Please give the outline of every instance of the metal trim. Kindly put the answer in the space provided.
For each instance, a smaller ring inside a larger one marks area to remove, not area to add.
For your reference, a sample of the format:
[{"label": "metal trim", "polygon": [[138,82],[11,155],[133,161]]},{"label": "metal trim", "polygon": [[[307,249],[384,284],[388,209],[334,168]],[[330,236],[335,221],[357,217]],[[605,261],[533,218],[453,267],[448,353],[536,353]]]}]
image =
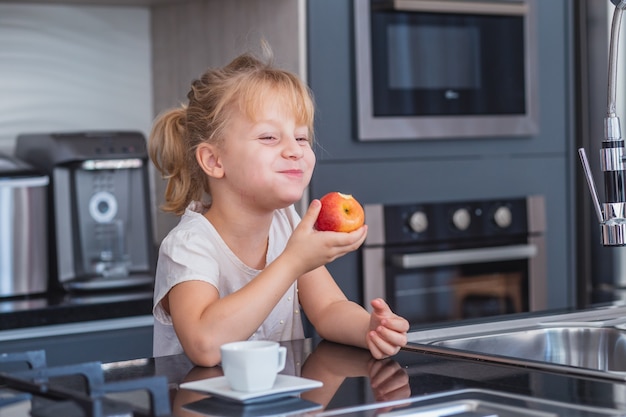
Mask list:
[{"label": "metal trim", "polygon": [[406,269],[475,263],[516,260],[517,259],[529,259],[537,255],[537,246],[533,244],[524,244],[499,247],[482,248],[420,253],[397,255],[392,256],[392,262],[394,266]]}]

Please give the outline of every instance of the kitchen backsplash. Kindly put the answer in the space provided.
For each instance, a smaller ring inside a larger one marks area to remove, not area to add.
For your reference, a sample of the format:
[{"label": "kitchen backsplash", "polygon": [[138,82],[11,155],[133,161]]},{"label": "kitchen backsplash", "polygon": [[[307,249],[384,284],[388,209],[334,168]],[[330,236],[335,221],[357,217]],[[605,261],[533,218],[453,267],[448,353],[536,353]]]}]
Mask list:
[{"label": "kitchen backsplash", "polygon": [[148,133],[152,119],[152,90],[149,9],[138,7],[110,7],[1,3],[0,9],[0,149],[11,151],[18,133],[78,130],[138,130]]}]

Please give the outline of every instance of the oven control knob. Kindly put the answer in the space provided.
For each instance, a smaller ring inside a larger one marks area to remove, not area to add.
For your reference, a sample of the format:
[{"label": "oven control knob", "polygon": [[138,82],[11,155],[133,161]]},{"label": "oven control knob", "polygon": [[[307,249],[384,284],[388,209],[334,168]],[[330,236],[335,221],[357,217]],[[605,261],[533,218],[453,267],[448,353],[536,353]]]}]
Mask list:
[{"label": "oven control knob", "polygon": [[512,214],[509,208],[505,206],[500,206],[494,213],[493,218],[497,226],[504,229],[510,226],[512,222]]},{"label": "oven control knob", "polygon": [[425,213],[421,211],[415,211],[409,219],[409,225],[412,230],[417,233],[421,233],[425,231],[428,227],[428,219]]},{"label": "oven control knob", "polygon": [[452,216],[452,221],[454,225],[458,230],[463,231],[467,230],[470,225],[471,221],[471,216],[469,211],[465,208],[460,208],[455,211]]}]

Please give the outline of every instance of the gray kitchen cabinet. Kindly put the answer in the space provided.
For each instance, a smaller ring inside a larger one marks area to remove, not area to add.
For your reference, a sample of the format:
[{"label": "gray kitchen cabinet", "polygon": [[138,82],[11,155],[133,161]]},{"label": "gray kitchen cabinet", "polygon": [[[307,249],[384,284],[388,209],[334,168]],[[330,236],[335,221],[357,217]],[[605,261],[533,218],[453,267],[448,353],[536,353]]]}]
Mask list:
[{"label": "gray kitchen cabinet", "polygon": [[[21,329],[17,331],[19,338],[14,332],[8,331],[0,332],[0,352],[4,353],[34,350],[42,350],[46,351],[47,365],[56,366],[90,361],[109,362],[127,360],[152,356],[153,329],[150,317],[104,322],[85,322],[66,325],[50,326],[46,328]],[[127,325],[123,322],[134,322]]]}]

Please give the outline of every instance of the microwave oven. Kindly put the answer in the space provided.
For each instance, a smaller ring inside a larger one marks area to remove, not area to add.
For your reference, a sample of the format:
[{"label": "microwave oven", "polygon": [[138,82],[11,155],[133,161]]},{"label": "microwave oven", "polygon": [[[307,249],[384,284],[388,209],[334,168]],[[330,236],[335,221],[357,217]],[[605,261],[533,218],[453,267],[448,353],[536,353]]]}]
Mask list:
[{"label": "microwave oven", "polygon": [[358,138],[363,141],[504,136],[530,136],[539,132],[537,85],[536,0],[354,0],[356,95]]}]

